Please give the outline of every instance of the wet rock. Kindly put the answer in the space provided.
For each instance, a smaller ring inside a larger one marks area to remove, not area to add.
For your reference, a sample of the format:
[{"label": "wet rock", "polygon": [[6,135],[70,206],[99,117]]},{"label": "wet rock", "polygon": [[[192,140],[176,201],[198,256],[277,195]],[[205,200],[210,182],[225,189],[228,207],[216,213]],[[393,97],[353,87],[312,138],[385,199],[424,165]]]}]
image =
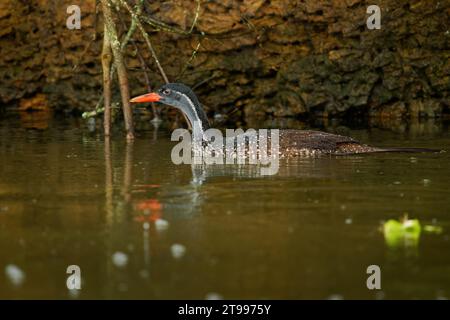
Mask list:
[{"label": "wet rock", "polygon": [[25,99],[21,99],[20,101],[19,108],[17,108],[21,111],[47,111],[49,110],[48,103],[46,96],[43,94],[37,94],[37,95],[31,98]]}]

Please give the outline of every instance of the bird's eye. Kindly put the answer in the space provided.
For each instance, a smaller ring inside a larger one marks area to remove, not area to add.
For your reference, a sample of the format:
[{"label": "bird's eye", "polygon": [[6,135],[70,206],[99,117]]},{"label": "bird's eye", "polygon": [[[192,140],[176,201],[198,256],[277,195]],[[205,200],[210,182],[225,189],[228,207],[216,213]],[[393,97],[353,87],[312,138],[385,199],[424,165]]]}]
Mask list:
[{"label": "bird's eye", "polygon": [[164,95],[169,95],[171,92],[171,90],[169,89],[163,89],[162,92]]}]

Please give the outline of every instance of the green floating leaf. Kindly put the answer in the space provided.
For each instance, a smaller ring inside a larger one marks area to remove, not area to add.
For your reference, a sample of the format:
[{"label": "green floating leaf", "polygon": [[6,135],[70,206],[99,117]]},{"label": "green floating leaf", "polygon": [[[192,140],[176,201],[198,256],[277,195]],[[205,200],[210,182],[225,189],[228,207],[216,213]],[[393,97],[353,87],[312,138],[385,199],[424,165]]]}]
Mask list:
[{"label": "green floating leaf", "polygon": [[402,246],[407,247],[414,247],[418,246],[421,231],[421,227],[420,222],[416,219],[408,219],[406,218],[401,221],[391,219],[384,223],[383,227],[384,235],[386,243],[389,247],[398,247]]}]

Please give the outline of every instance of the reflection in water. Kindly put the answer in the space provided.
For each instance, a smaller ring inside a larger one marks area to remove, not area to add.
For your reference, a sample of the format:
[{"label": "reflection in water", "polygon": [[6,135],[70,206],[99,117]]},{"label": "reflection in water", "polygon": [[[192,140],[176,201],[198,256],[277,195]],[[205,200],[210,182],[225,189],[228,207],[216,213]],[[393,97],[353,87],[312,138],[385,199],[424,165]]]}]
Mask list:
[{"label": "reflection in water", "polygon": [[[6,266],[15,266],[24,273],[23,283],[19,287],[0,275],[0,298],[203,298],[213,293],[225,298],[325,298],[335,295],[346,298],[376,298],[375,293],[365,289],[367,265],[379,264],[383,273],[382,287],[386,298],[432,298],[450,295],[450,256],[442,254],[449,251],[450,205],[448,194],[450,154],[390,154],[292,159],[281,163],[279,173],[274,176],[260,176],[259,167],[247,165],[177,166],[170,161],[171,141],[168,131],[146,131],[130,145],[119,138],[104,141],[101,134],[86,130],[84,124],[65,119],[61,121],[51,120],[47,130],[24,129],[18,117],[0,120],[0,271],[4,274]],[[380,222],[402,216],[405,212],[422,223],[443,226],[442,235],[422,234],[414,257],[402,247],[391,251],[379,230]],[[448,131],[442,125],[440,134],[425,130],[413,138],[379,130],[354,130],[347,133],[365,142],[386,145],[450,148]],[[82,275],[82,290],[76,295],[66,289],[66,267],[72,264],[80,265]]]}]

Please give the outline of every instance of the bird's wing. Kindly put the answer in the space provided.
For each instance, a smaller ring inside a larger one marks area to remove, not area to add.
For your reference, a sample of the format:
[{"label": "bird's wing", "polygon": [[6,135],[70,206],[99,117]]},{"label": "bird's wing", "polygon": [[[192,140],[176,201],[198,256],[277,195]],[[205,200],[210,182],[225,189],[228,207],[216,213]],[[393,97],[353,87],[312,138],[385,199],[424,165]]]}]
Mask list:
[{"label": "bird's wing", "polygon": [[319,131],[305,130],[280,130],[280,148],[300,149],[319,150],[329,152],[338,152],[343,144],[359,144],[358,141],[350,137],[333,134]]}]

